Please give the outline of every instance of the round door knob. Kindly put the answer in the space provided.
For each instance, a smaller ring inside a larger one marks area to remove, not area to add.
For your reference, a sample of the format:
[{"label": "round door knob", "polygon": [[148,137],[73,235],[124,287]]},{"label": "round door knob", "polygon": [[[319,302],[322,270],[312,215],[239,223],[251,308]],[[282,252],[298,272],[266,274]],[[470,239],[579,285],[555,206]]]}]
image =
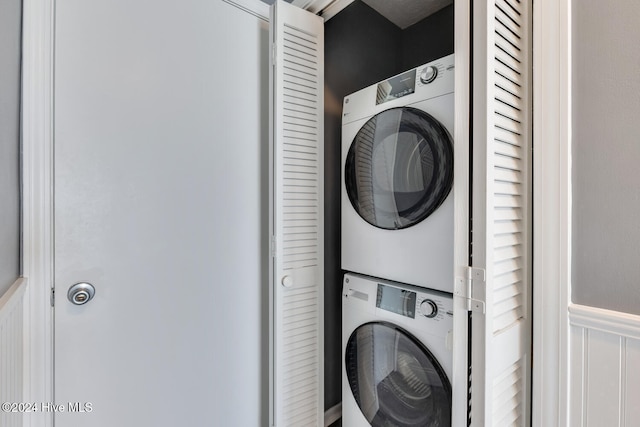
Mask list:
[{"label": "round door knob", "polygon": [[420,76],[420,80],[423,84],[427,84],[432,82],[436,78],[438,73],[438,69],[434,66],[429,66],[425,68],[424,68]]},{"label": "round door knob", "polygon": [[95,288],[90,283],[82,282],[73,285],[69,288],[67,296],[70,302],[76,305],[82,305],[87,303],[94,297],[95,293]]},{"label": "round door knob", "polygon": [[438,308],[436,303],[433,300],[427,299],[421,302],[420,309],[421,312],[425,317],[432,318],[436,316],[438,312]]},{"label": "round door knob", "polygon": [[289,288],[292,286],[293,286],[293,278],[287,275],[286,275],[282,278],[281,282],[284,287]]}]

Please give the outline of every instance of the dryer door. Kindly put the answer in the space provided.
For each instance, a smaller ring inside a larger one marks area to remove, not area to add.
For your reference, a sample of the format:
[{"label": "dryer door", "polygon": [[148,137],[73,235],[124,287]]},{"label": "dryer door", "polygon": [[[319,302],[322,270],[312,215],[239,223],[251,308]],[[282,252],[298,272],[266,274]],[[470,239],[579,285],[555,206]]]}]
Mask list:
[{"label": "dryer door", "polygon": [[425,219],[441,205],[451,190],[453,179],[453,143],[448,131],[441,123],[424,111],[409,107],[388,109],[374,116],[364,124],[355,137],[347,155],[345,166],[345,182],[348,196],[355,210],[366,222],[383,229],[400,229],[409,227]]},{"label": "dryer door", "polygon": [[366,323],[357,328],[348,340],[345,357],[346,374],[353,395],[363,414],[371,426],[424,427],[451,426],[451,388],[449,380],[441,366],[428,349],[413,336],[395,325],[384,322]]}]

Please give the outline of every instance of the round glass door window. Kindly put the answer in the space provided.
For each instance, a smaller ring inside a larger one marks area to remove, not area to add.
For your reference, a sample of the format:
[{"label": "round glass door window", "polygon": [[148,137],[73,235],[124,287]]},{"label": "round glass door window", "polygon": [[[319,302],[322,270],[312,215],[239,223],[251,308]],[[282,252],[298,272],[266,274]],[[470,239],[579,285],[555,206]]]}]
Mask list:
[{"label": "round glass door window", "polygon": [[347,193],[354,208],[363,219],[372,225],[384,229],[402,229],[416,224],[428,217],[443,203],[452,188],[453,178],[453,144],[451,136],[443,125],[426,112],[410,107],[388,109],[369,119],[357,133],[348,152],[345,167],[345,181]]},{"label": "round glass door window", "polygon": [[355,330],[348,341],[345,356],[347,378],[354,397],[363,414],[372,427],[443,427],[451,425],[451,415],[452,399],[450,382],[442,368],[428,349],[408,333],[394,325],[381,322],[364,324]]}]

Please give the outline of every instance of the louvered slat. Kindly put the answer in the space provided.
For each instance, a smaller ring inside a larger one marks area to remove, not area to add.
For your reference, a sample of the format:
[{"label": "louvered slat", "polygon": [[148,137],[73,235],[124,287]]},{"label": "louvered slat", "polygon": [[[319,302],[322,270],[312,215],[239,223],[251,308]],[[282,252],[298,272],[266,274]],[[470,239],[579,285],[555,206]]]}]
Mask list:
[{"label": "louvered slat", "polygon": [[515,158],[512,156],[503,154],[503,153],[497,151],[493,154],[497,154],[494,159],[496,167],[502,167],[500,168],[515,170],[520,171],[521,165],[517,158]]},{"label": "louvered slat", "polygon": [[499,167],[495,167],[494,172],[494,179],[498,182],[522,183],[522,174],[517,170],[506,169]]},{"label": "louvered slat", "polygon": [[508,80],[517,84],[521,79],[521,74],[516,70],[502,63],[499,58],[497,58],[494,65],[495,67],[495,71],[500,77]]},{"label": "louvered slat", "polygon": [[494,298],[495,303],[498,304],[511,298],[515,295],[519,295],[522,291],[521,287],[521,283],[522,282],[518,281],[499,288],[496,288]]},{"label": "louvered slat", "polygon": [[[495,141],[500,142],[511,145],[516,148],[520,148],[520,139],[521,135],[512,132],[506,129],[496,126],[494,130],[495,136]],[[515,150],[514,157],[522,158],[522,153]],[[503,149],[507,150],[510,148],[502,147]]]},{"label": "louvered slat", "polygon": [[517,246],[522,244],[524,239],[521,233],[508,233],[510,234],[499,235],[495,235],[493,245],[494,250],[507,247]]},{"label": "louvered slat", "polygon": [[502,404],[498,406],[494,406],[493,415],[493,425],[497,427],[503,427],[515,425],[520,425],[522,414],[521,408],[522,400],[522,390],[524,381],[523,366],[521,359],[507,368],[503,373],[494,380],[493,389],[493,398],[494,402],[501,402]]},{"label": "louvered slat", "polygon": [[[495,5],[495,51],[494,73],[495,89],[494,117],[495,135],[494,143],[498,145],[494,150],[494,196],[497,203],[507,197],[512,201],[520,196],[526,190],[523,172],[526,168],[524,154],[521,149],[525,142],[523,121],[527,118],[523,112],[527,110],[523,102],[523,70],[522,66],[525,54],[522,33],[522,11],[505,0],[496,0]],[[521,270],[526,259],[522,243],[522,228],[523,212],[520,206],[515,207],[495,206],[493,216],[495,223],[494,235],[493,272],[495,277],[512,273]],[[522,286],[498,287],[494,282],[493,304],[493,333],[499,333],[524,316]],[[519,239],[510,239],[506,237],[513,233],[518,233]],[[495,242],[501,242],[500,247]]]},{"label": "louvered slat", "polygon": [[[0,352],[1,356],[0,361],[0,403],[11,402],[23,402],[23,382],[22,378],[23,370],[23,335],[24,295],[27,281],[19,278],[4,295],[0,295]],[[22,416],[18,413],[14,413],[7,411],[0,411],[0,426],[15,427],[22,426]]]}]

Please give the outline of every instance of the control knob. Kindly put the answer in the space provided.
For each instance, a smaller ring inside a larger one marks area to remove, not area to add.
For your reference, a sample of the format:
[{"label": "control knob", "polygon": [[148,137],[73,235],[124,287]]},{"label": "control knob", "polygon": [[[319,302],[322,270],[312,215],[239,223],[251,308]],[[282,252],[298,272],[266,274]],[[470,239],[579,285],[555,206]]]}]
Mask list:
[{"label": "control knob", "polygon": [[434,318],[438,313],[438,309],[437,305],[433,300],[429,299],[426,299],[421,302],[420,309],[421,313],[426,317],[430,318]]},{"label": "control knob", "polygon": [[434,81],[437,76],[438,72],[438,69],[434,66],[426,66],[422,71],[420,75],[420,81],[424,84],[428,84]]}]

